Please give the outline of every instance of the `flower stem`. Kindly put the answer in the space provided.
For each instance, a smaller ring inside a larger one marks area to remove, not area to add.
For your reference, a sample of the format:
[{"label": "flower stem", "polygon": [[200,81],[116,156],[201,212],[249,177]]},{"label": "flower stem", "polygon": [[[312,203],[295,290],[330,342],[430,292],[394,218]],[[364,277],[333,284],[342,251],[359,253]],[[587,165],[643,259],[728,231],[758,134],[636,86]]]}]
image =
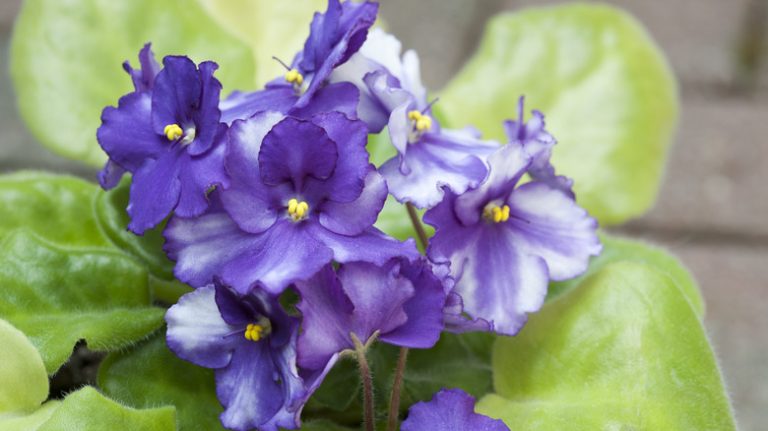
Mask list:
[{"label": "flower stem", "polygon": [[415,207],[410,203],[406,203],[406,207],[411,221],[413,226],[416,231],[419,241],[426,252],[428,244],[428,238],[417,211]]},{"label": "flower stem", "polygon": [[351,337],[355,346],[360,373],[360,375],[363,385],[364,422],[364,427],[365,431],[375,431],[373,390],[372,377],[366,355],[366,348],[355,334],[351,333]]},{"label": "flower stem", "polygon": [[400,397],[402,389],[402,385],[409,349],[402,346],[399,353],[392,389],[390,401],[388,422],[387,431],[396,431],[399,421],[399,417]]}]

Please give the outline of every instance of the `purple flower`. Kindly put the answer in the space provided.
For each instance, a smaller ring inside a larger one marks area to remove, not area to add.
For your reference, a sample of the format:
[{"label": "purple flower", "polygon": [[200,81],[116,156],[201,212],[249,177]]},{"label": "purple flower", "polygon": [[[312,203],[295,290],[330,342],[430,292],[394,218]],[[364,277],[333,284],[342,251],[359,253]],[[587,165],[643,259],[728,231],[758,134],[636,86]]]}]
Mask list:
[{"label": "purple flower", "polygon": [[257,290],[242,299],[225,287],[218,285],[200,288],[183,296],[166,314],[168,347],[178,356],[197,365],[215,370],[217,396],[225,409],[220,418],[225,427],[241,431],[254,430],[276,431],[279,427],[293,429],[299,428],[301,411],[305,402],[320,383],[325,373],[316,373],[312,380],[303,380],[296,365],[296,347],[298,332],[298,319],[287,316],[276,300]]},{"label": "purple flower", "polygon": [[375,21],[378,10],[378,3],[367,1],[359,3],[350,1],[329,0],[326,13],[315,13],[310,29],[310,33],[302,51],[298,53],[285,75],[268,83],[264,90],[251,93],[235,93],[222,104],[223,117],[225,122],[229,123],[237,119],[245,119],[260,111],[277,111],[294,116],[306,118],[318,113],[336,111],[344,113],[354,119],[359,96],[355,86],[349,83],[329,83],[328,78],[334,69],[345,62],[358,50],[365,40],[369,29]]},{"label": "purple flower", "polygon": [[355,84],[360,92],[358,116],[367,123],[370,132],[378,132],[387,124],[390,140],[399,154],[380,166],[380,173],[384,176],[390,193],[400,202],[409,202],[420,208],[428,208],[436,205],[443,197],[443,185],[458,193],[478,185],[486,176],[488,170],[484,159],[500,145],[495,142],[482,141],[477,131],[472,129],[458,130],[443,130],[432,116],[426,90],[421,82],[418,56],[411,50],[400,58],[401,44],[397,39],[379,30],[374,30],[359,52],[346,64],[338,68],[331,76],[333,82],[347,81]]},{"label": "purple flower", "polygon": [[216,184],[225,186],[229,183],[223,167],[225,149],[223,137],[227,126],[219,123],[220,113],[218,106],[221,84],[212,76],[218,66],[212,62],[203,62],[198,67],[187,57],[169,56],[164,58],[164,68],[151,80],[151,73],[143,74],[143,70],[154,70],[149,49],[142,50],[142,73],[130,70],[138,88],[145,89],[122,96],[117,108],[106,107],[102,115],[102,124],[97,133],[98,141],[111,160],[102,174],[105,185],[113,185],[115,176],[125,170],[133,174],[128,211],[131,218],[129,229],[138,235],[158,224],[173,211],[179,216],[190,217],[201,214],[208,207],[207,194]]},{"label": "purple flower", "polygon": [[302,298],[297,307],[303,314],[303,329],[298,342],[298,362],[301,367],[312,370],[325,368],[329,362],[334,363],[339,353],[347,349],[354,350],[353,334],[361,343],[366,344],[376,338],[386,343],[413,348],[430,348],[436,343],[443,328],[443,309],[446,298],[441,280],[433,274],[429,264],[423,258],[412,263],[405,259],[394,259],[381,266],[361,262],[345,263],[336,272],[329,264],[309,280],[296,283],[296,288]]},{"label": "purple flower", "polygon": [[417,257],[414,241],[399,243],[372,227],[386,199],[387,191],[384,181],[368,162],[366,128],[361,122],[349,119],[340,113],[327,113],[304,120],[266,111],[244,121],[237,120],[230,129],[226,167],[232,179],[230,189],[216,191],[222,203],[201,217],[187,219],[175,217],[166,228],[166,250],[177,263],[175,271],[178,278],[194,286],[206,285],[217,276],[241,293],[247,293],[258,281],[269,293],[278,294],[294,281],[307,279],[331,261],[345,262],[361,260],[381,265],[394,256]]},{"label": "purple flower", "polygon": [[454,291],[461,296],[465,312],[475,319],[482,319],[490,323],[494,331],[513,336],[523,326],[527,318],[526,314],[539,310],[544,300],[549,280],[564,280],[580,274],[587,268],[589,257],[600,253],[601,245],[596,233],[597,222],[578,206],[571,195],[545,182],[533,181],[520,185],[519,181],[533,161],[520,144],[511,143],[503,147],[489,157],[490,171],[488,179],[478,187],[460,195],[448,191],[444,200],[425,214],[424,221],[437,229],[427,252],[431,260],[438,263],[451,263],[451,274],[456,280]]},{"label": "purple flower", "polygon": [[474,412],[475,399],[459,389],[442,389],[428,402],[419,402],[410,408],[407,419],[402,423],[401,431],[509,431],[508,427],[500,420],[491,418]]},{"label": "purple flower", "polygon": [[573,181],[565,176],[556,176],[555,170],[550,161],[552,150],[556,142],[555,138],[545,130],[544,114],[537,110],[532,111],[533,118],[527,122],[523,122],[524,114],[524,97],[520,96],[518,103],[518,121],[508,120],[504,122],[504,127],[510,143],[515,143],[522,146],[524,150],[532,159],[528,172],[532,179],[546,183],[565,192],[574,197],[572,190]]}]

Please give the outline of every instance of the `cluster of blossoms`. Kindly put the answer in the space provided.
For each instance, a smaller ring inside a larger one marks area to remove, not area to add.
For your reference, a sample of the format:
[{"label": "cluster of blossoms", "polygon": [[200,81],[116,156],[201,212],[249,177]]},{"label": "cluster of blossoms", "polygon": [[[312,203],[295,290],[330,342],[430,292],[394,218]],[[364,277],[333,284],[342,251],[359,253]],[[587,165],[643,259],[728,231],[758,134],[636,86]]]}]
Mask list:
[{"label": "cluster of blossoms", "polygon": [[[104,111],[97,138],[110,159],[98,178],[104,188],[114,187],[125,172],[131,173],[128,229],[139,235],[167,219],[165,251],[176,263],[175,276],[196,289],[168,310],[167,344],[179,357],[215,371],[217,394],[225,409],[220,418],[225,428],[270,430],[299,428],[301,409],[343,353],[363,349],[375,340],[408,348],[431,348],[443,332],[488,331],[513,336],[543,303],[549,281],[571,278],[585,271],[590,257],[601,251],[594,220],[576,204],[569,179],[556,175],[549,158],[556,140],[546,132],[541,112],[524,122],[522,97],[516,119],[505,124],[510,142],[503,144],[482,139],[476,129],[446,130],[436,120],[420,77],[418,57],[411,50],[402,55],[399,41],[380,30],[369,30],[376,19],[378,4],[329,1],[327,10],[314,16],[307,41],[282,75],[254,93],[235,92],[223,99],[214,62],[194,63],[184,56],[166,56],[160,66],[147,44],[139,54],[140,70],[124,64],[136,88]],[[502,423],[473,413],[474,399],[458,390],[444,390],[430,402],[414,405],[402,430],[457,429],[506,430]],[[436,229],[423,257],[412,240],[400,242],[373,227],[388,195],[413,208],[427,209],[422,220]],[[370,164],[366,147],[368,135],[386,129],[397,156],[377,167]],[[289,308],[279,300],[288,291],[301,299]]]}]

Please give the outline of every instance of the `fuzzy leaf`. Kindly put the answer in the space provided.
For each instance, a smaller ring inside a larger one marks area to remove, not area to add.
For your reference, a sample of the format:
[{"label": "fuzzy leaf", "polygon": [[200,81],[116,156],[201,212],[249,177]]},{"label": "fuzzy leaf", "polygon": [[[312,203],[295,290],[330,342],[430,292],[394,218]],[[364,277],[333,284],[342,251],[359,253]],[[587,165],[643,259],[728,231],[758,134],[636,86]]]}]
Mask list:
[{"label": "fuzzy leaf", "polygon": [[26,230],[18,230],[6,237],[0,246],[0,283],[3,287],[3,300],[0,304],[0,317],[9,321],[26,333],[40,351],[48,373],[52,374],[67,360],[78,340],[85,339],[91,349],[107,351],[121,349],[146,336],[162,325],[163,309],[150,306],[147,271],[132,259],[119,252],[68,250],[47,244]]},{"label": "fuzzy leaf", "polygon": [[668,275],[642,263],[625,261],[609,264],[585,279],[581,284],[548,303],[540,313],[533,315],[525,328],[515,337],[498,339],[493,356],[495,394],[486,396],[478,405],[478,412],[504,420],[511,429],[542,430],[593,430],[597,429],[646,430],[735,430],[732,414],[715,361],[699,317],[676,284]]},{"label": "fuzzy leaf", "polygon": [[7,321],[0,319],[0,370],[0,417],[9,412],[20,411],[24,412],[37,409],[43,401],[47,400],[49,388],[48,377],[43,362],[34,346],[24,334]]}]

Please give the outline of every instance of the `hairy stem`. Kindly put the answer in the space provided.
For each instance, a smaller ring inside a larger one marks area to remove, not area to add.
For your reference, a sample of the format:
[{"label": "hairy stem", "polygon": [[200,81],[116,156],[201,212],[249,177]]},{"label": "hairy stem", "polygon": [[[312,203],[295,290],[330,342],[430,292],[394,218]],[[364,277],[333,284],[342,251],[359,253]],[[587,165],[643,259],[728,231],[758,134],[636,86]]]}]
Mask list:
[{"label": "hairy stem", "polygon": [[413,226],[416,231],[419,241],[426,252],[428,244],[428,238],[417,211],[415,207],[410,203],[406,203],[406,207],[411,221]]},{"label": "hairy stem", "polygon": [[355,334],[351,333],[350,335],[354,343],[360,372],[360,376],[363,384],[364,421],[364,427],[365,431],[375,431],[373,390],[372,377],[366,355],[366,348]]},{"label": "hairy stem", "polygon": [[396,431],[398,426],[399,420],[400,394],[401,395],[403,379],[409,350],[408,348],[402,347],[400,350],[393,382],[390,400],[388,422],[387,431]]}]

